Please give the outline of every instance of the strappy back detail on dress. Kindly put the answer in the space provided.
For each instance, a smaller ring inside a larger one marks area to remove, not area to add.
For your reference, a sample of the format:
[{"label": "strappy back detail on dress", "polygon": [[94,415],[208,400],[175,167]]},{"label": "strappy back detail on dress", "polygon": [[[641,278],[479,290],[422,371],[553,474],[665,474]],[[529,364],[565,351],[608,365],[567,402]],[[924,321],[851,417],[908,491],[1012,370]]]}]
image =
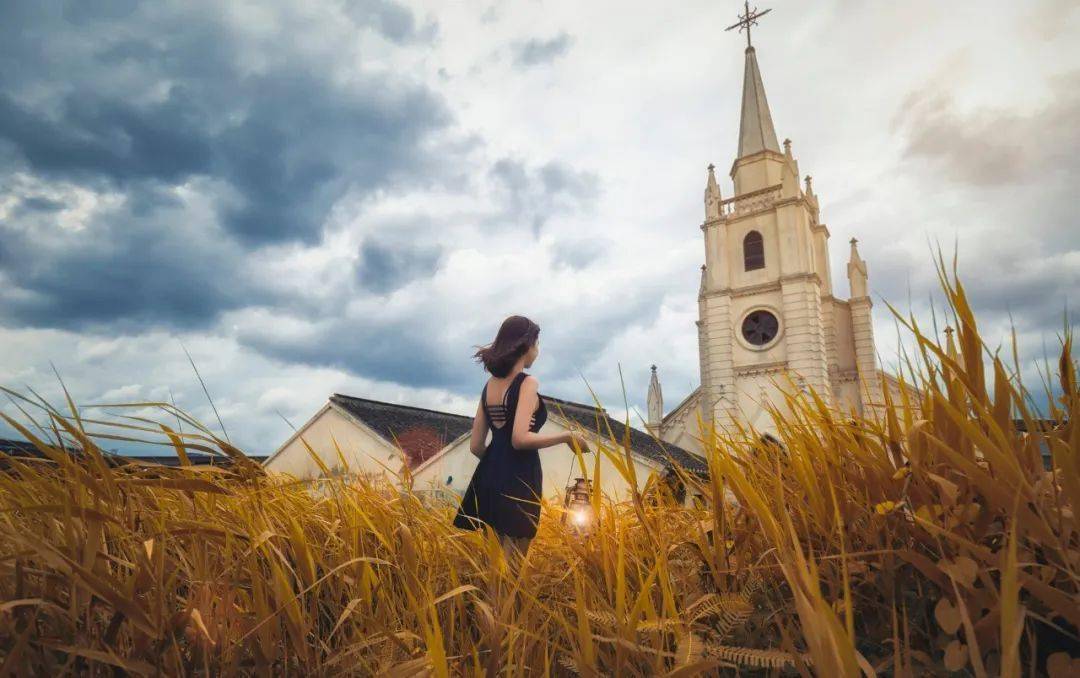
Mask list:
[{"label": "strappy back detail on dress", "polygon": [[[526,374],[523,370],[515,376],[505,390],[501,403],[493,404],[488,403],[486,398],[487,384],[485,384],[482,395],[483,402],[490,426],[494,429],[501,430],[511,418],[512,413],[509,408],[516,408],[517,398],[511,404],[509,397],[512,390],[520,384]],[[529,426],[530,430],[534,427],[536,412],[539,408],[531,414]]]}]

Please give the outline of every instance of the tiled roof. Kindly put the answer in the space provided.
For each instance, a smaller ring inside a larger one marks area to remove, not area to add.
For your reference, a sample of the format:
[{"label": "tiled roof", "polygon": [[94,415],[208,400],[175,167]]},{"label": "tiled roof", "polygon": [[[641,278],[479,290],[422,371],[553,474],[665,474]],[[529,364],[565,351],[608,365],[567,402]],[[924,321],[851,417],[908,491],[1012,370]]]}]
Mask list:
[{"label": "tiled roof", "polygon": [[333,394],[329,400],[372,429],[389,443],[402,448],[411,468],[415,468],[450,443],[471,430],[473,418],[439,411],[338,394]]},{"label": "tiled roof", "polygon": [[[171,467],[178,467],[181,463],[176,455],[128,455],[105,453],[105,458],[116,465],[132,462],[132,461],[158,464]],[[31,443],[19,440],[0,439],[0,452],[12,457],[46,459],[45,455]],[[187,457],[193,466],[221,466],[226,467],[232,465],[233,461],[230,457],[223,455],[211,455],[203,453],[190,452]],[[260,463],[266,458],[262,456],[248,456],[249,460]],[[69,448],[70,453],[77,456],[81,455],[81,450]]]},{"label": "tiled roof", "polygon": [[7,439],[0,439],[0,452],[12,456],[43,456],[32,443],[26,441]]},{"label": "tiled roof", "polygon": [[[542,395],[550,415],[560,413],[576,422],[589,431],[597,433],[605,439],[610,439],[609,432],[621,443],[627,428],[623,423],[607,415],[606,410],[599,409],[594,406]],[[629,426],[630,447],[633,451],[664,465],[671,465],[672,460],[688,471],[698,474],[705,474],[708,468],[701,458],[682,448],[672,444],[659,441],[651,435]]]}]

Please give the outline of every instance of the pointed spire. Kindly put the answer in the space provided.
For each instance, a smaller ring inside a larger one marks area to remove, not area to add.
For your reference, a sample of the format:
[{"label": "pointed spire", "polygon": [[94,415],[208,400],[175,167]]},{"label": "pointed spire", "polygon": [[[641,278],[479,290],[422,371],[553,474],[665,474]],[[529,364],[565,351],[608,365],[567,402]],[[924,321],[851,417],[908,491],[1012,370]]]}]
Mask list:
[{"label": "pointed spire", "polygon": [[850,287],[850,295],[852,299],[864,297],[868,296],[868,275],[866,263],[861,258],[857,249],[857,239],[853,237],[850,241],[851,249],[849,262],[847,268]]},{"label": "pointed spire", "polygon": [[705,204],[705,221],[711,221],[721,218],[721,213],[720,207],[721,199],[720,189],[716,180],[714,171],[715,167],[711,162],[708,166],[708,175],[704,198]]},{"label": "pointed spire", "polygon": [[648,419],[648,426],[651,428],[660,426],[663,416],[663,401],[661,389],[657,373],[657,367],[654,363],[651,367],[651,377],[649,386],[647,399]]},{"label": "pointed spire", "polygon": [[811,175],[806,175],[803,194],[810,208],[812,223],[816,225],[819,223],[820,215],[818,200],[813,190]]},{"label": "pointed spire", "polygon": [[701,274],[699,290],[699,296],[705,293],[707,285],[707,268],[705,264],[701,264]]},{"label": "pointed spire", "polygon": [[753,47],[747,47],[745,51],[745,65],[739,138],[738,159],[765,150],[771,150],[780,154],[780,149],[766,98],[764,87]]}]

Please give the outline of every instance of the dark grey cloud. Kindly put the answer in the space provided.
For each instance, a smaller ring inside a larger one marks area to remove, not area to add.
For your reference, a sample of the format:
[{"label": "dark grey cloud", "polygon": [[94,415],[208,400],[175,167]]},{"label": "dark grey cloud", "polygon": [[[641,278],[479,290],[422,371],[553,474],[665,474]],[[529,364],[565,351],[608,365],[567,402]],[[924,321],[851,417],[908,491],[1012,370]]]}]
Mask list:
[{"label": "dark grey cloud", "polygon": [[352,318],[340,316],[327,318],[302,337],[298,337],[242,329],[238,336],[240,343],[266,356],[289,363],[340,369],[372,379],[421,387],[435,386],[457,388],[475,381],[476,372],[461,355],[451,355],[452,349],[440,342],[445,330],[436,317],[411,317],[382,321],[374,317]]},{"label": "dark grey cloud", "polygon": [[429,277],[436,272],[444,251],[442,247],[437,245],[418,245],[398,246],[381,242],[373,237],[365,240],[360,249],[360,260],[357,271],[358,282],[364,289],[379,294],[383,294],[394,291],[416,279]]},{"label": "dark grey cloud", "polygon": [[42,212],[53,213],[61,210],[65,207],[65,203],[61,201],[41,196],[30,196],[22,199],[17,208],[20,212]]},{"label": "dark grey cloud", "polygon": [[538,236],[544,225],[549,219],[556,216],[591,209],[599,192],[599,179],[595,173],[573,169],[560,161],[553,161],[538,167],[530,167],[518,159],[504,158],[495,162],[488,171],[488,176],[500,190],[506,205],[506,212],[496,220],[498,226],[504,226],[506,221],[518,224],[528,224],[534,236]]},{"label": "dark grey cloud", "polygon": [[[664,298],[671,291],[665,287],[641,285],[636,287],[627,286],[618,290],[618,294],[607,295],[603,300],[583,298],[577,305],[572,319],[565,316],[535,319],[541,327],[542,350],[551,356],[550,362],[543,367],[545,376],[551,379],[580,385],[581,371],[599,358],[612,340],[633,327],[651,327],[658,319]],[[605,365],[604,369],[614,370],[616,365]]]},{"label": "dark grey cloud", "polygon": [[496,22],[500,17],[500,9],[497,3],[486,8],[480,15],[479,19],[482,24],[491,24]]},{"label": "dark grey cloud", "polygon": [[605,250],[605,243],[599,240],[594,239],[590,240],[560,240],[554,244],[552,253],[553,263],[557,268],[567,268],[573,270],[580,270],[586,268],[601,257]]},{"label": "dark grey cloud", "polygon": [[[419,387],[441,388],[456,392],[467,392],[475,386],[481,369],[468,358],[474,346],[491,342],[502,318],[471,308],[431,308],[419,303],[406,317],[382,317],[377,313],[355,313],[343,310],[306,326],[303,332],[273,333],[261,327],[242,327],[236,339],[245,346],[285,363],[338,368],[370,378]],[[526,308],[514,310],[531,318],[541,326],[542,352],[550,357],[537,366],[543,379],[578,381],[580,369],[595,361],[612,339],[631,325],[647,326],[656,320],[666,290],[654,287],[640,290],[623,290],[616,304],[584,294],[572,322],[561,315],[546,316]],[[455,339],[449,339],[446,330],[449,324],[456,326]],[[545,290],[534,290],[539,306]]]},{"label": "dark grey cloud", "polygon": [[[0,13],[0,139],[13,148],[20,167],[0,167],[0,171],[25,170],[45,179],[77,182],[99,190],[127,190],[137,181],[181,185],[195,177],[211,177],[227,186],[231,195],[218,206],[225,228],[248,245],[287,240],[315,241],[330,207],[348,191],[371,191],[421,175],[433,165],[424,138],[448,125],[451,118],[441,98],[420,85],[359,69],[346,85],[333,79],[334,63],[302,54],[290,54],[285,34],[279,43],[248,44],[218,11],[204,11],[178,3],[133,3],[53,5],[6,3]],[[409,11],[385,1],[351,3],[352,18],[395,40],[414,36],[417,30]]]},{"label": "dark grey cloud", "polygon": [[397,3],[389,0],[345,0],[344,5],[347,14],[361,27],[369,27],[375,29],[389,39],[401,43],[417,41],[429,41],[435,37],[438,29],[438,23],[432,20],[420,27],[411,11]]},{"label": "dark grey cloud", "polygon": [[[1002,326],[1012,320],[1020,332],[1054,332],[1061,329],[1066,305],[1076,306],[1076,290],[1080,288],[1080,269],[1076,265],[1076,254],[1070,259],[1060,253],[1033,247],[1014,248],[985,247],[960,249],[958,260],[958,274],[977,319],[986,326]],[[886,300],[904,315],[911,308],[918,316],[927,310],[932,301],[939,312],[943,307],[943,294],[937,279],[925,265],[937,252],[938,243],[933,243],[920,257],[889,246],[877,248],[869,264],[871,285],[876,305],[875,314],[882,319],[892,319],[887,306],[880,299]],[[951,275],[953,241],[939,243]]]},{"label": "dark grey cloud", "polygon": [[194,174],[210,174],[213,157],[212,141],[203,131],[201,116],[193,110],[196,101],[179,93],[171,93],[166,101],[138,110],[126,102],[105,100],[93,92],[82,91],[65,96],[52,112],[30,105],[25,106],[0,93],[0,137],[16,147],[25,160],[28,169],[43,177],[98,183],[109,181],[120,184],[139,179],[153,179],[168,183],[179,183]]},{"label": "dark grey cloud", "polygon": [[51,212],[21,220],[18,227],[0,222],[0,325],[81,329],[107,329],[118,333],[152,325],[166,325],[183,329],[205,327],[214,322],[221,311],[266,299],[246,282],[238,263],[245,253],[213,224],[194,225],[187,219],[191,211],[178,201],[145,195],[131,196],[120,205],[106,210],[78,229],[59,225]]},{"label": "dark grey cloud", "polygon": [[514,62],[519,66],[526,67],[549,63],[565,55],[571,47],[574,41],[573,37],[564,32],[547,39],[535,38],[513,45]]},{"label": "dark grey cloud", "polygon": [[67,21],[79,25],[85,25],[96,21],[120,19],[128,16],[135,12],[140,4],[140,0],[101,0],[91,3],[83,2],[79,0],[65,0],[59,3],[50,3],[55,7],[59,6],[63,16]]}]

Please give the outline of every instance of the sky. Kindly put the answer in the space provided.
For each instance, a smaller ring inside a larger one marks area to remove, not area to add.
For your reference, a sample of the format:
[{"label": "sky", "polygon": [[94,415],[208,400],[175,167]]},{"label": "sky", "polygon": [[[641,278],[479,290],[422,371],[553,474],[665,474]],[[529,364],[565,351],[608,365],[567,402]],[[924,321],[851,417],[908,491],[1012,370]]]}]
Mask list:
[{"label": "sky", "polygon": [[[524,314],[541,325],[540,356],[532,368],[542,393],[586,403],[596,395],[613,415],[641,424],[651,364],[657,364],[668,410],[699,385],[696,321],[706,165],[729,169],[737,144],[744,37],[722,29],[735,21],[742,3],[712,0],[669,3],[541,0],[454,2],[376,0],[83,2],[0,2],[0,384],[59,404],[64,397],[53,366],[79,404],[169,401],[220,428],[187,355],[199,370],[231,440],[251,454],[268,454],[335,392],[472,415],[486,375],[471,357],[509,314]],[[886,368],[897,361],[898,328],[884,301],[925,318],[938,289],[932,251],[958,254],[959,271],[988,341],[1005,340],[1014,325],[1028,381],[1044,351],[1054,357],[1067,310],[1080,286],[1080,229],[1075,211],[1080,159],[1080,2],[794,2],[777,0],[752,33],[773,119],[813,184],[830,232],[834,290],[846,298],[847,241],[854,236],[868,265],[878,351]]]}]

